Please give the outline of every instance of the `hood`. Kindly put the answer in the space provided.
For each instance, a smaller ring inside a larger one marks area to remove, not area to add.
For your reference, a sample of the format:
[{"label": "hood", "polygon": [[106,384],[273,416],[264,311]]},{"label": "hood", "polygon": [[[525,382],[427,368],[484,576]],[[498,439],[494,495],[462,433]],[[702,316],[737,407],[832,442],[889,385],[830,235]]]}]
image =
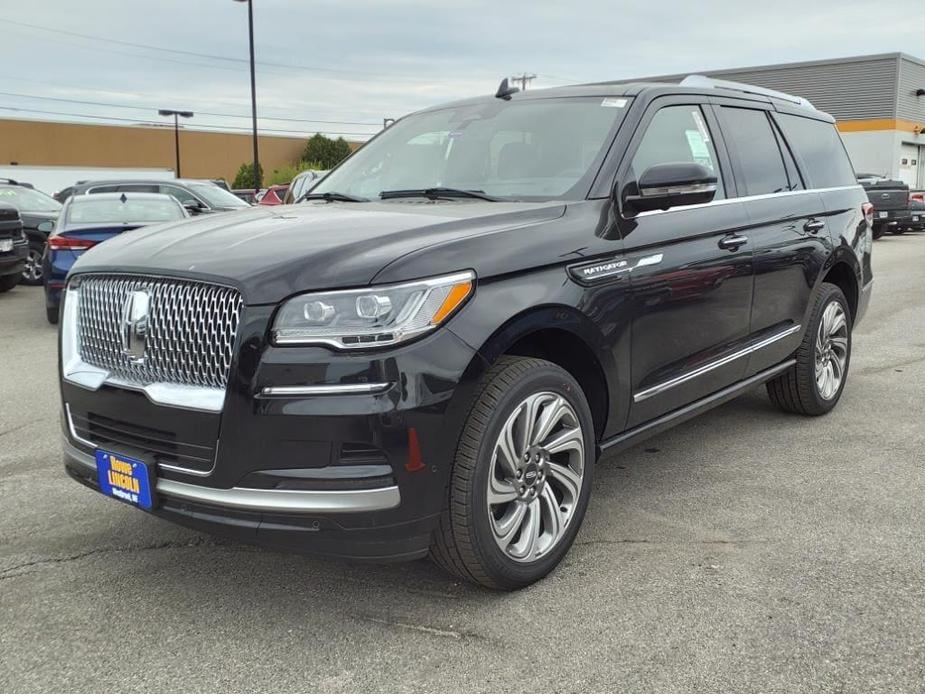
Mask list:
[{"label": "hood", "polygon": [[[358,203],[313,203],[290,206],[254,208],[218,215],[204,215],[177,223],[155,225],[120,236],[89,251],[75,264],[73,272],[134,272],[201,279],[237,286],[248,304],[275,303],[292,294],[304,291],[367,285],[382,268],[405,255],[434,245],[548,221],[560,217],[565,209],[563,203],[497,203],[477,201],[429,202],[414,201]],[[474,259],[461,257],[459,270],[474,267]]]}]

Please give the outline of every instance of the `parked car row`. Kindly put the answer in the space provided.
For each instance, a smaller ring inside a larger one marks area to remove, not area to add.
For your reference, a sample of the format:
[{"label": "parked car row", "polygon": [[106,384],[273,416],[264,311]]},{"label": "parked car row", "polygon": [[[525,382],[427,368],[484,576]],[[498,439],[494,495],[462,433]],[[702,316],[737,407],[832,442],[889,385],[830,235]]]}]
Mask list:
[{"label": "parked car row", "polygon": [[166,194],[139,192],[109,192],[91,195],[77,195],[70,197],[64,205],[55,228],[48,240],[43,262],[43,269],[47,320],[54,325],[58,322],[60,299],[68,272],[79,257],[89,249],[122,233],[147,225],[180,220],[189,216],[187,209],[175,198]]}]

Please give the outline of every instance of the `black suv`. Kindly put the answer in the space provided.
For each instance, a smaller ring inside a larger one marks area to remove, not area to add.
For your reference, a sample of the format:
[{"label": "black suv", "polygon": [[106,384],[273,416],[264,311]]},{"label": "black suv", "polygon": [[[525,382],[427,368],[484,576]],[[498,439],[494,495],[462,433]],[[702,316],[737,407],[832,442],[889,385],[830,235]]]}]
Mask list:
[{"label": "black suv", "polygon": [[210,180],[176,179],[172,180],[128,180],[86,181],[74,186],[70,194],[75,195],[102,193],[125,192],[157,193],[169,195],[174,198],[193,215],[215,212],[223,212],[247,208],[249,205],[223,187]]},{"label": "black suv", "polygon": [[37,190],[30,184],[6,178],[0,178],[0,203],[11,205],[18,210],[28,245],[26,260],[23,269],[22,283],[29,285],[41,285],[43,281],[42,272],[42,261],[47,239],[54,226],[62,206],[53,198]]},{"label": "black suv", "polygon": [[603,451],[615,452],[766,382],[771,400],[787,412],[818,416],[834,408],[846,384],[853,328],[864,314],[871,292],[871,209],[831,119],[800,99],[741,85],[689,78],[681,85],[603,84],[518,93],[502,84],[497,94],[420,111],[395,123],[330,173],[301,205],[254,209],[125,234],[90,251],[74,266],[64,300],[60,342],[66,469],[72,477],[92,488],[184,525],[258,543],[349,558],[412,559],[428,555],[461,578],[499,589],[522,587],[550,572],[570,549],[588,504],[595,462]]},{"label": "black suv", "polygon": [[23,272],[28,253],[28,244],[23,229],[19,213],[15,207],[0,202],[0,293],[4,293],[14,288],[22,280]]}]

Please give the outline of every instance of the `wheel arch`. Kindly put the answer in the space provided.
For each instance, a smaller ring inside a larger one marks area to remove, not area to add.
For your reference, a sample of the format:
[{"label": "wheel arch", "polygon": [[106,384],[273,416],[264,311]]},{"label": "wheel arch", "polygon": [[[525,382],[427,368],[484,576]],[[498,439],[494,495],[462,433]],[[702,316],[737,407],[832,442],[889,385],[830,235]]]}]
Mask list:
[{"label": "wheel arch", "polygon": [[478,353],[467,370],[468,378],[477,378],[503,355],[541,358],[556,364],[571,374],[582,388],[592,412],[596,440],[600,441],[614,418],[615,403],[612,394],[618,392],[615,380],[616,370],[612,351],[606,348],[604,336],[589,318],[576,309],[565,305],[547,305],[527,309],[509,319],[477,347]]},{"label": "wheel arch", "polygon": [[835,251],[819,282],[834,284],[840,288],[847,299],[851,313],[852,323],[857,318],[860,298],[861,274],[860,264],[855,256],[846,249],[840,248]]}]

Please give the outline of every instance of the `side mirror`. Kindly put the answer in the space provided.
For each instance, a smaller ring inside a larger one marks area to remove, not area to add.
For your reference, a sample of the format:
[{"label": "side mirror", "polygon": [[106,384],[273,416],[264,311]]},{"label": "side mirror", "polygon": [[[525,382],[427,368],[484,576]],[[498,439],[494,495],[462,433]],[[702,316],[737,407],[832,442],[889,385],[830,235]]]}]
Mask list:
[{"label": "side mirror", "polygon": [[55,225],[54,221],[46,220],[41,222],[37,226],[37,230],[44,233],[51,233],[54,229]]},{"label": "side mirror", "polygon": [[717,189],[717,177],[711,170],[700,164],[689,162],[680,162],[654,165],[643,172],[636,185],[637,190],[629,192],[624,198],[625,204],[635,212],[655,210],[666,210],[672,207],[706,203],[712,201]]},{"label": "side mirror", "polygon": [[204,207],[200,201],[188,200],[183,203],[183,207],[192,215],[196,215],[203,211]]}]

